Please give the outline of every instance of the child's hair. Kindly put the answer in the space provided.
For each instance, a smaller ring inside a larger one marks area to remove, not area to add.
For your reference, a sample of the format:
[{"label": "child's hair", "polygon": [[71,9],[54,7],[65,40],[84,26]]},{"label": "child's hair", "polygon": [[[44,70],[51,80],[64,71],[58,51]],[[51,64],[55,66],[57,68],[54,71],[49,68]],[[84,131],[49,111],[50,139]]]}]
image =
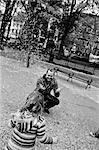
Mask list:
[{"label": "child's hair", "polygon": [[40,101],[33,100],[32,97],[29,97],[29,98],[26,102],[24,106],[20,109],[20,112],[23,112],[27,110],[30,112],[32,112],[36,114],[39,113],[42,109],[42,107],[40,103],[38,102]]}]

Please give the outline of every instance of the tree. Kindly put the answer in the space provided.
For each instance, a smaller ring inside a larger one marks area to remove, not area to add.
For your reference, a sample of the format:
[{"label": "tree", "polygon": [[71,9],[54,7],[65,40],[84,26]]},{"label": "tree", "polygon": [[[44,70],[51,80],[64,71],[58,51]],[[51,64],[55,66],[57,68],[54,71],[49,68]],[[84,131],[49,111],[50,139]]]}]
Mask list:
[{"label": "tree", "polygon": [[60,23],[65,25],[63,32],[64,30],[64,32],[61,38],[61,41],[59,53],[59,58],[62,54],[63,56],[63,48],[64,42],[66,38],[66,36],[70,33],[74,31],[71,29],[75,29],[76,25],[76,21],[78,20],[79,22],[79,18],[83,12],[88,10],[89,12],[90,10],[90,13],[94,12],[95,14],[95,6],[99,12],[99,2],[96,0],[91,0],[93,1],[87,0],[82,0],[77,6],[76,2],[78,1],[72,0],[72,2],[70,6],[71,8],[70,7],[70,12],[66,18],[66,20],[65,18],[64,20],[65,16],[63,16],[63,21],[64,22]]},{"label": "tree", "polygon": [[[59,54],[60,57],[63,53],[63,46],[67,36],[75,30],[76,30],[77,25],[77,21],[79,21],[79,19],[84,10],[85,10],[90,7],[91,4],[89,0],[83,0],[79,3],[76,3],[76,0],[67,0],[66,2],[64,1],[54,0],[56,1],[50,0],[38,0],[33,2],[35,2],[35,4],[34,4],[29,1],[28,0],[28,4],[23,3],[23,0],[22,2],[27,14],[27,19],[25,23],[21,33],[20,38],[21,43],[27,52],[27,48],[30,51],[29,45],[31,45],[32,48],[31,49],[36,51],[37,53],[37,49],[39,52],[38,45],[40,39],[46,41],[44,42],[42,42],[42,51],[44,50],[44,46],[43,48],[44,43],[46,43],[47,39],[53,34],[53,39],[55,39],[56,37],[55,38],[56,31],[58,31],[57,38],[57,43],[61,42],[60,43],[60,47]],[[35,7],[33,8],[29,6],[29,3],[31,3],[30,5],[33,6]],[[50,21],[51,17],[53,21],[50,23]],[[50,30],[48,30],[49,26],[49,23],[50,25]],[[46,39],[41,38],[39,38],[43,36]],[[48,53],[48,48],[47,51]],[[31,5],[32,4],[34,5]]]},{"label": "tree", "polygon": [[18,4],[19,6],[19,1],[17,0],[16,5],[14,9],[11,14],[8,25],[7,33],[6,40],[6,42],[9,38],[10,29],[12,20],[13,19],[15,14],[17,10]]},{"label": "tree", "polygon": [[3,15],[1,27],[0,32],[0,43],[2,44],[4,38],[4,34],[6,30],[6,28],[9,22],[11,22],[12,16],[11,16],[16,2],[18,1],[16,0],[11,1],[13,0],[5,0],[3,1],[5,4],[5,11]]},{"label": "tree", "polygon": [[36,1],[29,0],[27,5],[25,2],[26,1],[21,1],[23,6],[24,6],[26,12],[27,18],[25,21],[23,28],[19,37],[20,42],[20,46],[22,50],[23,48],[27,53],[27,67],[29,67],[29,62],[32,49],[34,49],[34,44],[36,44],[35,41],[33,32],[36,32],[34,31],[35,29],[35,25],[37,21],[36,10],[35,10],[37,3],[37,1],[35,0]]}]

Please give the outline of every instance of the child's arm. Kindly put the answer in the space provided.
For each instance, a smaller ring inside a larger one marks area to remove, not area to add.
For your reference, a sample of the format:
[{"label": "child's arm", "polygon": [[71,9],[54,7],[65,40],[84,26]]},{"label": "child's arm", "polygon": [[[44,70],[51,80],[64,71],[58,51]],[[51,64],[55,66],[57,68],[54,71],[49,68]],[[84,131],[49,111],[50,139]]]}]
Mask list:
[{"label": "child's arm", "polygon": [[45,120],[41,120],[40,122],[39,120],[37,131],[37,137],[41,143],[46,144],[50,144],[57,143],[57,138],[55,137],[56,138],[48,136],[47,136],[46,132],[44,131],[46,131]]},{"label": "child's arm", "polygon": [[12,113],[11,115],[11,119],[8,121],[8,125],[10,128],[14,128],[16,126],[16,122],[19,117],[20,113],[18,110],[16,113]]},{"label": "child's arm", "polygon": [[11,118],[8,122],[8,127],[13,128],[15,127],[15,124],[12,120]]}]

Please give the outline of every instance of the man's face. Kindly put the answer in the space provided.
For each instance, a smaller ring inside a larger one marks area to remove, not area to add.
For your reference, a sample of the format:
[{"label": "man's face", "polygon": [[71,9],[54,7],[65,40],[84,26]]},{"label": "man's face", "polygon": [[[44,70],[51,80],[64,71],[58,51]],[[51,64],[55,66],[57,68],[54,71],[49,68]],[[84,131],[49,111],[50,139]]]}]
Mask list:
[{"label": "man's face", "polygon": [[53,72],[49,70],[46,75],[46,77],[47,81],[51,81],[53,78],[54,77],[54,73]]}]

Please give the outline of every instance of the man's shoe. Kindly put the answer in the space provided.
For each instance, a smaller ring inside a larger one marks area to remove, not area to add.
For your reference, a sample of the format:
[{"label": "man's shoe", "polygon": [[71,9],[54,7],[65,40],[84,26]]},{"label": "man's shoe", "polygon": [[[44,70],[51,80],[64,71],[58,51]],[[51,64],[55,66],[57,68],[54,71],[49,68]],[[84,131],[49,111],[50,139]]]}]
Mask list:
[{"label": "man's shoe", "polygon": [[50,113],[48,109],[44,109],[44,112],[49,114]]}]

